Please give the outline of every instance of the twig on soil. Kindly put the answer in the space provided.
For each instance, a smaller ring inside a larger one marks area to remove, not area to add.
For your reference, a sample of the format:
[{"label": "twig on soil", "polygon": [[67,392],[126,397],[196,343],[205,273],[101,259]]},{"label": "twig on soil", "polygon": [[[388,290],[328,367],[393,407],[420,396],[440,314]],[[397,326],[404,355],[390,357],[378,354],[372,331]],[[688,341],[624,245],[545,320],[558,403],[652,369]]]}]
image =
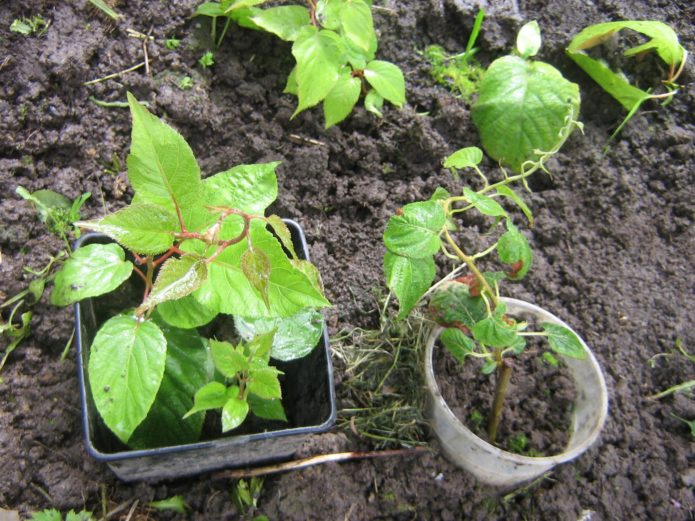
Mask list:
[{"label": "twig on soil", "polygon": [[237,469],[217,473],[212,476],[212,480],[231,479],[240,479],[301,469],[320,464],[373,458],[397,456],[412,454],[422,454],[429,451],[423,447],[416,447],[409,449],[403,449],[363,452],[349,452],[325,454],[273,465],[255,468]]},{"label": "twig on soil", "polygon": [[42,488],[34,483],[31,483],[31,487],[44,497],[49,503],[49,504],[53,505],[54,501],[52,497]]},{"label": "twig on soil", "polygon": [[318,146],[322,146],[324,147],[328,145],[320,141],[309,138],[306,138],[296,134],[289,134],[289,140],[297,144],[305,144]]},{"label": "twig on soil", "polygon": [[695,387],[695,380],[692,380],[673,386],[663,391],[653,395],[648,396],[648,399],[657,400],[677,392],[682,392],[694,387]]},{"label": "twig on soil", "polygon": [[83,86],[86,86],[95,84],[112,79],[136,70],[146,65],[146,62],[142,62],[129,68],[103,77],[88,81],[83,83]]},{"label": "twig on soil", "polygon": [[2,71],[2,69],[8,65],[11,60],[11,58],[10,56],[6,56],[2,63],[1,65],[0,63],[0,71]]},{"label": "twig on soil", "polygon": [[135,500],[132,505],[125,520],[126,521],[130,521],[133,515],[135,510],[137,507],[139,503],[139,499],[135,499]]}]

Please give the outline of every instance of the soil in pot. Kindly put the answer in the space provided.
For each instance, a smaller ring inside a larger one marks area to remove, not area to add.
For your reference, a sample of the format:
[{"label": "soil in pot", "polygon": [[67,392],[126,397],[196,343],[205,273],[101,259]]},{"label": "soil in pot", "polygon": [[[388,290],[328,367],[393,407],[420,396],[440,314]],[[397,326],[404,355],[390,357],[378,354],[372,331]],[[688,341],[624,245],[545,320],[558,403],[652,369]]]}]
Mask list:
[{"label": "soil in pot", "polygon": [[[513,359],[514,368],[503,409],[495,445],[505,450],[527,456],[551,456],[562,452],[569,441],[571,414],[576,397],[574,382],[568,370],[559,362],[557,366],[552,365],[539,356],[531,344],[524,354]],[[461,364],[439,343],[434,352],[433,365],[436,379],[444,399],[458,419],[477,435],[489,442],[486,430],[495,388],[495,375],[484,375],[481,370],[483,361],[469,357],[465,364]]]}]

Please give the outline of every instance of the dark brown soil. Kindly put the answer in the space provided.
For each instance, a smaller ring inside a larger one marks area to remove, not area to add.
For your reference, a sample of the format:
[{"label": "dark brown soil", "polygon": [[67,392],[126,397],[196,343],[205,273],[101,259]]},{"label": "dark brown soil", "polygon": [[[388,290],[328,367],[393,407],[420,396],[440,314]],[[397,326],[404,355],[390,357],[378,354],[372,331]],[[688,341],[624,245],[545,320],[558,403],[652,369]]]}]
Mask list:
[{"label": "dark brown soil", "polygon": [[[188,18],[199,0],[115,2],[123,17],[117,24],[107,20],[86,1],[5,0],[0,13],[0,291],[9,297],[23,288],[29,279],[22,267],[40,268],[60,247],[13,191],[19,184],[30,190],[52,188],[73,198],[88,190],[94,194],[85,210],[88,218],[124,205],[130,196],[114,158],[124,165],[131,123],[126,109],[100,107],[90,100],[123,101],[128,90],[179,129],[190,143],[206,175],[238,164],[280,159],[280,196],[275,212],[300,221],[309,237],[312,258],[321,270],[333,307],[326,313],[331,332],[350,326],[375,327],[379,319],[372,292],[383,285],[381,236],[388,216],[403,204],[430,196],[438,184],[454,187],[440,160],[458,147],[479,144],[466,107],[442,88],[433,86],[418,50],[436,42],[453,52],[464,49],[477,7],[467,0],[384,0],[376,14],[381,56],[405,69],[409,102],[403,110],[388,108],[380,121],[360,109],[337,128],[324,131],[319,109],[290,120],[296,101],[281,92],[292,64],[288,45],[268,35],[232,28],[211,69],[203,70],[196,63],[207,40],[203,21]],[[555,176],[536,180],[529,200],[537,219],[528,236],[535,253],[534,267],[523,285],[508,286],[514,296],[540,304],[571,324],[591,346],[604,369],[610,393],[610,415],[599,442],[584,455],[525,492],[506,499],[448,463],[438,454],[325,465],[266,479],[257,511],[273,520],[460,519],[660,519],[695,519],[695,443],[686,426],[670,415],[695,418],[694,400],[686,394],[654,402],[646,396],[695,376],[695,365],[673,355],[650,361],[658,353],[671,353],[677,338],[695,352],[695,277],[694,100],[692,59],[683,76],[685,86],[668,108],[647,104],[604,155],[605,140],[624,115],[622,109],[563,55],[571,36],[588,24],[620,19],[659,19],[673,26],[691,52],[695,38],[693,5],[684,1],[492,1],[479,43],[484,64],[508,50],[522,21],[538,19],[545,39],[540,57],[554,64],[582,88],[584,136],[576,132],[549,166]],[[145,503],[181,493],[190,506],[189,519],[236,519],[239,513],[230,498],[232,483],[203,477],[153,484],[121,484],[106,467],[89,459],[82,443],[74,349],[63,363],[58,359],[72,331],[72,313],[41,302],[35,309],[31,336],[13,353],[0,377],[0,507],[27,514],[47,507],[99,509],[101,489],[114,506],[139,500],[134,519],[145,519]],[[369,446],[365,441],[337,431],[315,438],[306,454]],[[142,40],[128,36],[127,27],[152,35],[149,76],[144,69],[86,87],[84,82],[130,68],[143,60]],[[24,37],[8,30],[14,18],[40,13],[52,23],[43,37]],[[179,50],[166,50],[164,40],[174,35],[183,40]],[[192,90],[176,87],[182,75],[194,79]],[[151,518],[173,518],[170,513],[151,513]],[[337,366],[337,381],[342,381],[344,368]],[[339,400],[346,401],[344,388],[338,387]]]}]

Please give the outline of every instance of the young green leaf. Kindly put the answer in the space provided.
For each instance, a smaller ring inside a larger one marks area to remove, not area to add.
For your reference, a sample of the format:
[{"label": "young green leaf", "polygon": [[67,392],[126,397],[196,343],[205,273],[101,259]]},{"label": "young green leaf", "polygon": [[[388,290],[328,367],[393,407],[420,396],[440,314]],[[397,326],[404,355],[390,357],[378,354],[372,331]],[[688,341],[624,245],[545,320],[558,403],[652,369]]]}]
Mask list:
[{"label": "young green leaf", "polygon": [[533,227],[534,223],[534,219],[532,213],[530,209],[519,195],[507,186],[499,186],[496,190],[498,194],[511,200],[516,204],[529,221],[529,226]]},{"label": "young green leaf", "polygon": [[145,203],[131,205],[106,216],[98,221],[79,221],[74,225],[107,235],[129,250],[146,255],[153,255],[167,251],[174,242],[174,233],[181,231],[176,214],[168,209],[158,205]]},{"label": "young green leaf", "polygon": [[402,318],[408,315],[433,282],[436,272],[436,266],[432,256],[417,259],[413,258],[400,256],[387,251],[384,257],[384,268],[387,287],[398,297],[399,307],[398,317]]},{"label": "young green leaf", "polygon": [[563,326],[552,323],[547,322],[539,324],[546,334],[551,350],[558,354],[577,359],[584,359],[586,356],[586,351],[577,335],[571,330]]},{"label": "young green leaf", "polygon": [[313,106],[324,100],[334,87],[340,76],[339,72],[346,60],[342,41],[335,32],[324,30],[320,31],[312,26],[307,26],[300,31],[292,47],[292,53],[297,62],[296,71],[298,106],[294,113],[293,117],[305,109]]},{"label": "young green leaf", "polygon": [[268,365],[276,332],[276,328],[266,333],[256,334],[248,341],[246,348],[255,362],[261,361],[266,365]]},{"label": "young green leaf", "polygon": [[248,391],[253,394],[263,399],[282,399],[280,383],[278,379],[279,371],[275,368],[266,366],[265,368],[259,369],[255,369],[250,372],[248,384]]},{"label": "young green leaf", "polygon": [[484,300],[479,296],[471,296],[469,284],[457,282],[444,283],[441,288],[434,292],[430,300],[429,310],[433,320],[439,324],[448,327],[461,326],[471,329],[486,316],[486,308]]},{"label": "young green leaf", "polygon": [[446,168],[462,169],[476,166],[483,160],[483,153],[481,149],[473,146],[460,149],[450,155],[444,160],[443,165]]},{"label": "young green leaf", "polygon": [[372,113],[380,118],[383,117],[382,111],[384,99],[375,89],[370,89],[367,93],[364,100],[365,108],[368,112]]},{"label": "young green leaf", "polygon": [[241,337],[248,341],[252,340],[265,333],[275,332],[272,342],[271,356],[275,359],[285,361],[294,360],[308,355],[317,345],[323,332],[323,317],[321,313],[311,308],[307,308],[299,311],[293,315],[283,318],[251,318],[238,316],[234,317],[235,325]]},{"label": "young green leaf", "polygon": [[267,217],[267,221],[274,233],[279,239],[285,249],[289,252],[293,259],[297,259],[298,257],[295,251],[291,233],[288,227],[285,223],[282,218],[274,214]]},{"label": "young green leaf", "polygon": [[201,189],[200,171],[192,151],[182,136],[172,128],[150,113],[145,107],[138,103],[134,96],[127,93],[133,122],[131,151],[127,159],[129,180],[135,191],[145,202],[164,205],[172,209],[194,207],[200,203]]},{"label": "young green leaf", "polygon": [[476,323],[472,329],[473,336],[478,342],[494,348],[503,348],[511,346],[517,341],[517,332],[515,328],[506,322],[501,316],[494,315],[487,317]]},{"label": "young green leaf", "polygon": [[156,309],[157,314],[168,324],[177,328],[188,329],[196,328],[207,324],[217,316],[217,311],[206,307],[200,303],[191,295],[188,295],[178,299],[166,301],[159,304]]},{"label": "young green leaf", "polygon": [[212,357],[216,368],[221,373],[228,378],[235,378],[237,374],[249,370],[249,363],[248,359],[240,349],[236,349],[232,344],[222,341],[210,340],[210,345]]},{"label": "young green leaf", "polygon": [[373,20],[370,5],[363,0],[351,0],[344,3],[339,12],[340,28],[342,34],[348,42],[356,47],[363,53],[367,55],[373,55],[376,49],[377,41],[373,25]]},{"label": "young green leaf", "polygon": [[542,40],[541,37],[540,28],[537,21],[534,20],[524,25],[520,30],[517,36],[516,45],[518,51],[522,58],[528,58],[536,55],[540,49]]},{"label": "young green leaf", "polygon": [[176,495],[171,497],[157,501],[152,501],[147,503],[147,506],[151,507],[157,510],[165,511],[169,510],[185,516],[187,508],[189,508],[184,499],[182,495]]},{"label": "young green leaf", "polygon": [[192,16],[205,16],[216,17],[225,15],[224,8],[220,2],[205,2],[197,6],[196,10]]},{"label": "young green leaf", "polygon": [[502,235],[498,241],[497,249],[499,257],[502,262],[513,266],[512,271],[508,273],[508,277],[514,280],[518,280],[524,277],[531,267],[532,261],[532,252],[525,236],[519,232],[510,219],[507,219],[507,231]]},{"label": "young green leaf", "polygon": [[249,406],[246,400],[244,400],[238,397],[232,397],[224,404],[222,411],[222,432],[227,432],[241,425],[248,415],[249,410]]},{"label": "young green leaf", "polygon": [[242,272],[250,283],[260,294],[267,307],[270,307],[268,292],[271,272],[272,268],[268,257],[262,250],[248,248],[242,255],[241,262]]},{"label": "young green leaf", "polygon": [[277,399],[268,400],[260,398],[254,394],[249,394],[247,399],[251,412],[257,417],[270,420],[288,421],[283,408],[281,400]]},{"label": "young green leaf", "polygon": [[194,406],[182,417],[185,419],[198,412],[217,409],[223,407],[227,401],[227,388],[221,382],[211,382],[196,391],[194,398]]},{"label": "young green leaf", "polygon": [[127,443],[133,433],[146,417],[157,395],[165,370],[167,347],[166,338],[158,326],[152,321],[143,321],[134,316],[119,315],[106,321],[97,333],[91,346],[88,367],[89,381],[96,408],[107,426],[122,442]]},{"label": "young green leaf", "polygon": [[556,68],[541,62],[531,62],[515,56],[506,56],[495,61],[491,64],[479,86],[479,97],[472,109],[472,118],[479,131],[483,147],[492,158],[507,165],[515,172],[521,172],[523,162],[538,159],[538,151],[551,151],[560,146],[568,136],[578,114],[580,99],[578,86],[566,80]]},{"label": "young green leaf", "polygon": [[296,64],[289,73],[285,87],[283,90],[283,93],[295,95],[298,95],[298,87],[296,77],[297,69]]},{"label": "young green leaf", "polygon": [[324,285],[318,268],[308,260],[300,259],[291,259],[291,263],[293,267],[305,275],[315,289],[320,293],[324,293]]},{"label": "young green leaf", "polygon": [[386,61],[374,60],[369,62],[364,70],[364,76],[366,80],[382,97],[398,107],[402,107],[405,102],[405,82],[402,71],[395,65]]},{"label": "young green leaf", "polygon": [[114,290],[130,277],[133,269],[133,264],[125,259],[125,253],[119,245],[113,244],[93,244],[79,248],[73,252],[57,273],[54,282],[54,288],[50,298],[52,305],[63,306],[88,298],[104,294]]},{"label": "young green leaf", "polygon": [[325,121],[325,128],[329,128],[334,125],[345,119],[352,111],[359,98],[361,90],[361,83],[358,77],[353,77],[349,71],[345,71],[341,76],[325,99],[323,105]]},{"label": "young green leaf", "polygon": [[505,217],[507,214],[505,210],[493,199],[485,195],[474,192],[469,187],[464,187],[463,192],[464,197],[480,212],[485,215],[495,217]]},{"label": "young green leaf", "polygon": [[476,344],[472,339],[457,328],[446,328],[440,336],[440,340],[444,346],[459,362],[464,363],[467,356],[476,350]]},{"label": "young green leaf", "polygon": [[165,301],[176,300],[191,294],[203,284],[207,277],[207,265],[204,260],[195,255],[185,255],[180,258],[171,258],[163,264],[155,281],[152,289],[147,298],[138,309],[138,313],[151,309]]},{"label": "young green leaf", "polygon": [[280,6],[267,8],[259,11],[250,16],[250,20],[260,28],[277,36],[281,39],[287,41],[295,41],[297,38],[302,28],[310,24],[310,16],[309,11],[306,7],[297,5],[292,5],[288,6]]},{"label": "young green leaf", "polygon": [[205,188],[206,200],[205,204],[209,206],[217,206],[234,208],[252,214],[263,214],[268,206],[277,199],[278,189],[276,171],[279,161],[265,163],[244,165],[238,165],[228,170],[209,177],[203,181]]},{"label": "young green leaf", "polygon": [[407,257],[422,258],[434,255],[439,250],[441,243],[439,236],[446,222],[446,217],[442,205],[435,201],[424,201],[405,205],[397,215],[390,217],[384,233],[383,238],[386,248],[395,254]]}]

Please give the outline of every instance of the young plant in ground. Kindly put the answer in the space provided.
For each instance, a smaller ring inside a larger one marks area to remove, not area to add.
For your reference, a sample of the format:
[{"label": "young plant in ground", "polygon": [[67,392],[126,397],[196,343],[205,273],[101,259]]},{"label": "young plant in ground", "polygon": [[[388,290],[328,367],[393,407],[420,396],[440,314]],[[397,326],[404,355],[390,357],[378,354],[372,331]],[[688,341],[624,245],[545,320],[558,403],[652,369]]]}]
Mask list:
[{"label": "young plant in ground", "polygon": [[[297,63],[289,75],[284,92],[298,96],[298,105],[292,117],[306,109],[323,102],[326,129],[346,119],[363,94],[365,109],[380,117],[384,100],[400,108],[405,102],[405,84],[402,71],[392,63],[376,59],[377,41],[371,10],[371,2],[367,0],[308,0],[306,5],[286,5],[259,9],[266,0],[222,0],[218,2],[207,2],[199,6],[195,14],[213,17],[212,36],[219,46],[232,20],[243,27],[269,32],[286,41],[292,42],[292,53]],[[216,37],[216,18],[225,19],[225,25],[220,38]]]},{"label": "young plant in ground", "polygon": [[[389,219],[383,238],[387,250],[384,261],[387,285],[399,300],[399,318],[406,317],[426,294],[430,296],[429,312],[432,319],[445,328],[440,339],[445,348],[459,361],[464,362],[469,357],[483,359],[483,372],[497,375],[494,401],[488,424],[488,438],[494,442],[506,391],[513,367],[510,357],[524,353],[527,338],[533,336],[546,337],[551,352],[582,359],[586,354],[577,336],[567,328],[551,323],[539,323],[540,331],[531,331],[528,324],[508,315],[498,287],[503,280],[521,280],[531,267],[532,254],[527,240],[514,223],[511,216],[498,201],[507,200],[515,204],[532,223],[532,213],[520,196],[511,186],[518,183],[525,184],[528,177],[541,168],[546,157],[541,157],[532,167],[529,163],[522,174],[510,176],[505,173],[501,180],[491,183],[478,167],[483,157],[481,149],[470,147],[458,151],[445,159],[444,166],[453,169],[472,168],[483,180],[483,187],[475,191],[466,186],[460,195],[453,195],[439,187],[429,200],[407,204]],[[491,244],[477,252],[471,252],[456,236],[458,217],[475,211],[492,220],[491,232],[500,230]],[[456,272],[467,269],[469,274],[455,278],[449,277],[433,286],[436,270],[434,255],[440,253],[458,265]],[[499,262],[507,268],[503,271],[483,271],[478,264],[484,259],[488,259],[495,253]]]},{"label": "young plant in ground", "polygon": [[51,21],[47,22],[41,15],[35,15],[29,18],[22,18],[14,19],[10,27],[10,31],[18,33],[27,36],[35,35],[39,37],[44,35],[48,29]]},{"label": "young plant in ground", "polygon": [[[121,441],[137,448],[197,441],[206,415],[200,402],[212,381],[225,388],[226,403],[221,404],[225,429],[241,422],[242,400],[256,416],[267,417],[267,410],[277,411],[278,391],[270,377],[278,373],[268,365],[268,355],[284,361],[306,355],[307,334],[320,336],[322,321],[317,309],[329,305],[322,292],[318,270],[309,262],[296,257],[289,229],[277,215],[265,216],[265,210],[277,197],[276,163],[238,166],[203,180],[192,150],[177,132],[151,114],[129,94],[128,99],[133,120],[131,151],[127,161],[129,180],[135,193],[132,204],[98,220],[77,222],[78,226],[107,235],[116,243],[92,243],[76,250],[58,272],[50,302],[63,306],[113,291],[133,275],[141,280],[142,300],[132,308],[124,309],[104,322],[91,343],[88,367],[89,384],[96,408],[105,423]],[[295,344],[277,334],[271,343],[267,335],[232,349],[230,344],[204,338],[195,328],[209,323],[221,313],[245,317],[246,333],[253,336],[271,322],[278,331],[299,331],[303,340]],[[232,409],[233,420],[225,420],[224,409]]]},{"label": "young plant in ground", "polygon": [[437,83],[446,87],[461,97],[466,103],[470,103],[474,94],[478,92],[478,84],[485,71],[474,57],[478,49],[474,47],[481,28],[484,17],[484,11],[480,10],[477,15],[465,51],[454,55],[448,55],[440,45],[431,45],[426,48],[423,53],[430,65],[430,73]]},{"label": "young plant in ground", "polygon": [[[663,100],[663,105],[669,103],[680,88],[676,82],[684,69],[687,58],[687,51],[680,45],[677,34],[666,24],[656,21],[619,21],[598,24],[587,27],[578,33],[572,40],[567,50],[568,56],[578,64],[604,90],[621,103],[628,112],[627,116],[613,133],[610,139],[614,138],[637,112],[643,103],[649,100]],[[668,67],[667,76],[662,82],[665,92],[654,92],[650,89],[644,90],[633,85],[622,72],[612,70],[605,61],[591,57],[587,51],[605,42],[624,29],[629,29],[645,36],[649,39],[644,43],[628,49],[624,52],[624,56],[638,58],[651,51],[655,51],[659,57]]]},{"label": "young plant in ground", "polygon": [[496,60],[490,65],[478,86],[478,98],[472,108],[472,119],[479,132],[483,147],[488,155],[516,173],[522,172],[527,165],[532,166],[542,157],[548,157],[549,152],[556,152],[579,124],[577,118],[579,113],[580,97],[578,86],[564,78],[558,70],[546,63],[529,59],[537,54],[542,43],[538,22],[532,21],[523,26],[517,36],[516,53]]}]

